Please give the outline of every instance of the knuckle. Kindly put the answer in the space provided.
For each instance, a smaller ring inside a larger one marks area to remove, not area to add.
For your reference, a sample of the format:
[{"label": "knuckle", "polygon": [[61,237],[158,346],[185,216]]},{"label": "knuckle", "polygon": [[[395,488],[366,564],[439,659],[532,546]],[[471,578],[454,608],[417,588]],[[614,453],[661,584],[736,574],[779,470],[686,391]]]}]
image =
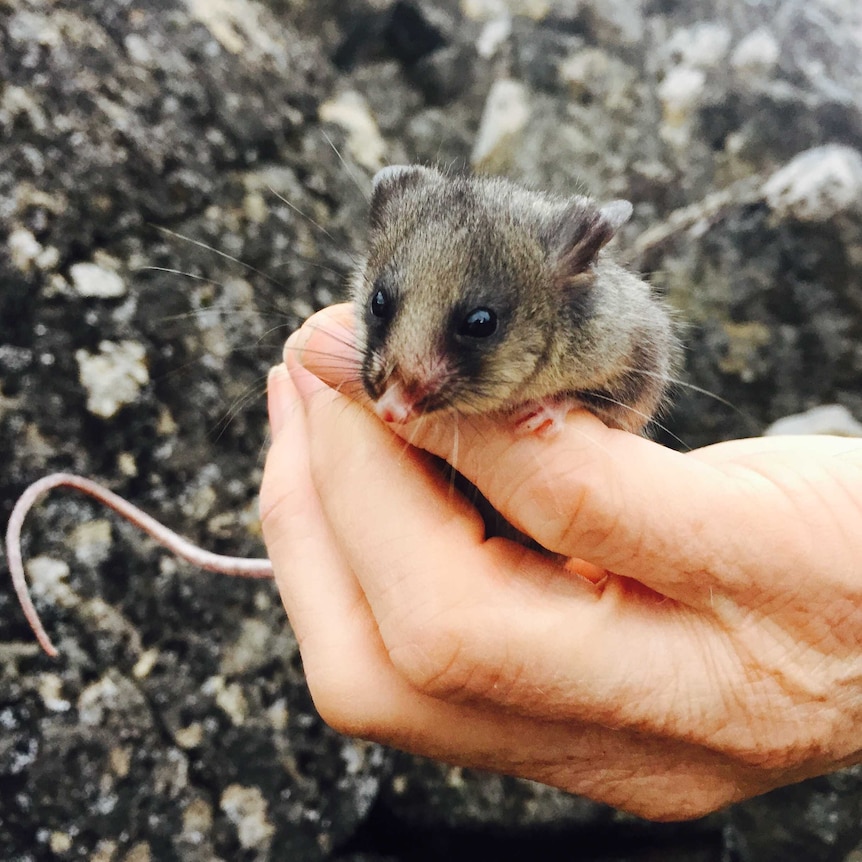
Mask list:
[{"label": "knuckle", "polygon": [[514,510],[529,517],[529,527],[542,535],[534,536],[545,546],[563,553],[573,554],[584,547],[598,548],[608,543],[618,531],[620,507],[607,504],[613,495],[603,470],[591,464],[569,464],[562,463],[550,476],[537,473],[535,477],[522,477],[520,483],[512,489],[510,497]]},{"label": "knuckle", "polygon": [[472,662],[465,641],[463,631],[447,617],[439,617],[434,621],[409,634],[388,648],[389,657],[396,670],[416,692],[439,698],[456,699],[469,688],[469,682],[472,675]]},{"label": "knuckle", "polygon": [[372,681],[359,674],[346,672],[342,667],[319,668],[306,672],[307,682],[315,708],[323,721],[336,732],[349,736],[370,739],[386,734],[388,712],[378,694],[378,689]]},{"label": "knuckle", "polygon": [[456,703],[487,701],[497,704],[520,700],[531,687],[523,684],[523,666],[509,654],[504,640],[495,637],[491,626],[483,627],[479,614],[453,613],[442,616],[407,640],[389,650],[390,659],[396,670],[415,692],[440,700]]}]

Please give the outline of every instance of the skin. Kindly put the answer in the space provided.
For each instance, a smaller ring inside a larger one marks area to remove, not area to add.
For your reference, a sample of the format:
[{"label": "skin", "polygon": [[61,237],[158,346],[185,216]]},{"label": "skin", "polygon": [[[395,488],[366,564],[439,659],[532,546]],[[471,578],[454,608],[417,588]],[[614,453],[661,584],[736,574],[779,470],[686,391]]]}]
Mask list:
[{"label": "skin", "polygon": [[[772,788],[862,761],[862,441],[825,437],[769,438],[733,441],[682,454],[605,425],[587,412],[571,413],[556,437],[517,436],[506,422],[483,416],[456,427],[446,415],[431,415],[409,425],[387,427],[367,409],[356,387],[349,308],[337,305],[318,314],[287,342],[286,362],[270,374],[269,401],[273,438],[260,495],[264,534],[284,604],[298,637],[309,685],[322,718],[338,730],[446,761],[527,777],[657,820],[692,818]],[[505,539],[484,540],[481,521],[435,469],[428,452],[452,461],[506,518],[545,547],[573,559],[566,568]]]}]

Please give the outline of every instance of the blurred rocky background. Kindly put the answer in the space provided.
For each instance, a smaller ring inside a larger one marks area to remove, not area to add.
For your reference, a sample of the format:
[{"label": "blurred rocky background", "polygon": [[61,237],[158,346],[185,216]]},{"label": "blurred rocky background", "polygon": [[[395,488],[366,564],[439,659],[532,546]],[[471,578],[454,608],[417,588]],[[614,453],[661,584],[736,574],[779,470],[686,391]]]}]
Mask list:
[{"label": "blurred rocky background", "polygon": [[[0,522],[25,484],[52,470],[70,470],[100,479],[196,541],[221,552],[261,555],[255,498],[267,441],[262,385],[286,335],[314,310],[343,296],[344,278],[362,245],[369,178],[382,164],[416,161],[502,173],[540,188],[632,199],[636,211],[619,247],[677,307],[687,347],[685,380],[659,439],[681,448],[762,432],[786,416],[794,428],[858,434],[862,413],[862,13],[858,0],[320,0],[0,0]],[[28,556],[39,609],[63,655],[53,662],[38,651],[9,586],[0,590],[0,855],[3,860],[290,860],[524,859],[859,862],[862,858],[862,770],[853,770],[783,790],[691,824],[656,825],[526,782],[454,769],[338,736],[318,720],[303,682],[301,662],[273,586],[201,573],[177,562],[86,499],[58,490],[27,521]]]}]

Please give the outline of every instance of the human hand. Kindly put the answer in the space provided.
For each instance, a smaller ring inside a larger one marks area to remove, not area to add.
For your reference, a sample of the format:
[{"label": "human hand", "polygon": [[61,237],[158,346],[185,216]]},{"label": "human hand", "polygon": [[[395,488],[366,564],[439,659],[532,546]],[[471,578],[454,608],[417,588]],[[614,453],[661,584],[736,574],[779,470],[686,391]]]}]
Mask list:
[{"label": "human hand", "polygon": [[[862,442],[838,438],[767,438],[729,442],[684,454],[606,427],[588,413],[572,413],[558,437],[516,436],[504,422],[482,417],[459,423],[443,415],[392,429],[335,388],[357,376],[344,306],[322,311],[295,336],[269,383],[273,439],[260,496],[264,533],[285,607],[299,640],[310,690],[322,717],[338,730],[443,760],[532,778],[656,820],[694,817],[768,789],[860,761],[862,741]],[[480,518],[450,486],[423,449],[454,462],[506,518],[545,547],[574,559],[566,568],[503,538],[485,540]]]}]

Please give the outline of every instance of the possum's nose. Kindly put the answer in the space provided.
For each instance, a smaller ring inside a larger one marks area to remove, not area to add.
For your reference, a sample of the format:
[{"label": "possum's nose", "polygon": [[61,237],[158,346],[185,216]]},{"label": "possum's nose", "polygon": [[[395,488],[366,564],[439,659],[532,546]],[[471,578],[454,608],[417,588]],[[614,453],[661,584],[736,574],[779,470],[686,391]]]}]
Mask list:
[{"label": "possum's nose", "polygon": [[421,399],[414,389],[408,390],[400,381],[396,380],[391,383],[375,404],[375,412],[384,422],[400,424],[406,422],[417,413],[417,404]]},{"label": "possum's nose", "polygon": [[398,378],[391,380],[386,389],[374,405],[375,412],[384,422],[399,424],[409,421],[425,411],[429,401],[436,391],[432,384],[414,381],[406,382]]}]

